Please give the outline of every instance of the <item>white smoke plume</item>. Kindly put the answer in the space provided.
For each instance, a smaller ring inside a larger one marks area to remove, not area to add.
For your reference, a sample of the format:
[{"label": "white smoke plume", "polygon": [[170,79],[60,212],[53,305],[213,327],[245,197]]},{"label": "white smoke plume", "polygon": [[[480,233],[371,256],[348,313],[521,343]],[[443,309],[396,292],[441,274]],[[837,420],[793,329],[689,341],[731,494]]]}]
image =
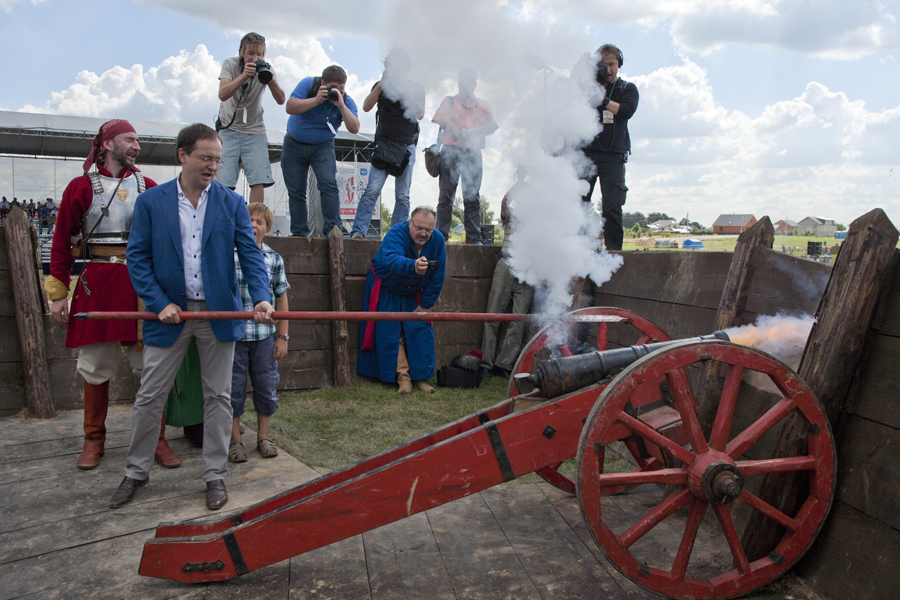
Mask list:
[{"label": "white smoke plume", "polygon": [[[511,177],[523,165],[530,173],[528,185],[518,187],[511,201],[516,228],[511,238],[510,265],[518,278],[541,289],[536,297],[546,300],[537,310],[560,315],[572,301],[569,286],[573,277],[588,277],[601,286],[622,263],[622,258],[603,252],[599,239],[603,223],[591,204],[581,201],[589,186],[578,178],[590,166],[576,147],[594,137],[601,129],[595,105],[602,99],[592,81],[594,73],[590,59],[585,63],[583,55],[601,44],[576,34],[558,35],[553,25],[526,18],[502,2],[463,0],[452,3],[426,3],[398,0],[391,15],[383,22],[381,32],[386,48],[403,47],[412,59],[411,79],[422,83],[431,91],[422,131],[445,96],[457,94],[456,80],[462,68],[474,68],[479,75],[475,95],[490,106],[500,129],[487,139],[487,147],[483,152],[483,171],[506,172]],[[577,63],[585,68],[575,69],[571,78],[569,69]],[[464,172],[460,190],[466,195]],[[592,201],[600,201],[599,185]]]},{"label": "white smoke plume", "polygon": [[753,347],[768,353],[796,368],[804,350],[811,330],[816,321],[814,317],[807,314],[796,316],[791,316],[780,313],[773,316],[760,316],[754,324],[731,328],[725,330],[733,343]]}]

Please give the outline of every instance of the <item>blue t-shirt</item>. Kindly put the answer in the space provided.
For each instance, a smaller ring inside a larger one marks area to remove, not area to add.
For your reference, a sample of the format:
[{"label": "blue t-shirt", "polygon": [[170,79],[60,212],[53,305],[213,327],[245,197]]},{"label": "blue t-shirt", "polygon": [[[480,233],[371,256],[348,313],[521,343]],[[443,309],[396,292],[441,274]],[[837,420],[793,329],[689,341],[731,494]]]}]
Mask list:
[{"label": "blue t-shirt", "polygon": [[[341,113],[338,107],[330,101],[327,101],[301,114],[289,116],[287,127],[288,132],[294,140],[304,143],[316,144],[332,140],[336,135],[328,126],[329,121],[336,132],[339,128],[343,120]],[[308,77],[301,80],[291,94],[291,98],[307,99],[315,77]],[[357,106],[349,94],[345,99],[345,104],[355,116],[358,116]]]}]

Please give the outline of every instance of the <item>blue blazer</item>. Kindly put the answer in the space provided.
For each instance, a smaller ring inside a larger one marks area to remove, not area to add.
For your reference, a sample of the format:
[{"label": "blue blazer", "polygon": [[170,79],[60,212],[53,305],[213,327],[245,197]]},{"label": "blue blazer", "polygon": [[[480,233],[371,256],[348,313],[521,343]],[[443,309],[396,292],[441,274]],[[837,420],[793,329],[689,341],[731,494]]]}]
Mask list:
[{"label": "blue blazer", "polygon": [[[202,234],[201,269],[207,311],[242,311],[243,307],[234,267],[234,247],[238,250],[240,263],[253,303],[271,300],[268,277],[262,252],[255,242],[248,210],[242,197],[214,180],[210,189]],[[158,314],[171,303],[187,310],[183,249],[181,235],[176,180],[149,189],[139,195],[136,201],[126,254],[129,275],[134,288],[149,310]],[[184,322],[172,325],[148,319],[143,326],[143,342],[158,347],[171,347],[181,332]],[[237,320],[212,320],[211,328],[220,342],[238,341],[244,336],[245,322]]]}]

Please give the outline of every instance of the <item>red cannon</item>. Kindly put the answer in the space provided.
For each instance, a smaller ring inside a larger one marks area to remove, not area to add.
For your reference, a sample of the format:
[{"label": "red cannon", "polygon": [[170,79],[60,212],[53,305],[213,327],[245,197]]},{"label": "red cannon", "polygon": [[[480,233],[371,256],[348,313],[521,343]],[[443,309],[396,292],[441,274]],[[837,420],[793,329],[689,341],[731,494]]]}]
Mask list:
[{"label": "red cannon", "polygon": [[[510,390],[509,399],[427,434],[293,489],[215,523],[160,523],[154,539],[146,541],[140,567],[142,575],[187,582],[222,581],[361,533],[535,471],[556,486],[576,492],[590,534],[617,569],[639,585],[672,598],[729,598],[745,594],[785,573],[811,546],[830,508],[834,490],[835,451],[829,423],[814,395],[791,369],[768,354],[717,339],[680,340],[633,351],[631,359],[618,361],[613,372],[592,373],[613,354],[585,358],[569,350],[571,344],[552,347],[556,362],[538,370],[539,355],[550,350],[551,328],[545,328],[525,347],[515,372],[541,374],[528,377],[535,388],[521,395]],[[593,348],[606,351],[609,327],[631,327],[638,344],[668,340],[665,333],[635,314],[615,309],[594,308],[576,312],[574,316],[603,316],[587,338]],[[782,471],[803,474],[805,500],[796,514],[786,514],[752,494],[754,477]],[[765,557],[747,557],[732,512],[741,504],[782,526],[784,534]],[[699,364],[711,360],[719,363],[723,389],[712,428],[704,432],[698,419],[691,375]],[[806,424],[806,451],[802,455],[776,459],[750,458],[765,433],[796,417]],[[665,493],[626,527],[609,521],[609,495],[652,483]],[[735,415],[741,381],[752,373],[778,391],[776,400],[746,426],[736,426]],[[726,556],[717,569],[692,570],[690,560],[706,512]],[[641,542],[653,528],[674,525],[681,532],[673,559],[664,559]],[[633,457],[631,472],[606,472],[605,457],[609,446],[621,443]],[[576,458],[574,482],[558,472],[560,463]],[[560,327],[564,330],[583,326],[572,319]],[[564,385],[575,378],[575,391]]]}]

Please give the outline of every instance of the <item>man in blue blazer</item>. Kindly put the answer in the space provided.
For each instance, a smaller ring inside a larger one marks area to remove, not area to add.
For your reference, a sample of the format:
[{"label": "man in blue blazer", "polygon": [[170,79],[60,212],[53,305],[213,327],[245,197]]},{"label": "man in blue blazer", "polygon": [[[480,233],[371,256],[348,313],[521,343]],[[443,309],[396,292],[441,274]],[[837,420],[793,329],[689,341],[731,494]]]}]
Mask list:
[{"label": "man in blue blazer", "polygon": [[228,502],[224,481],[232,420],[231,383],[234,343],[245,335],[243,321],[180,320],[179,311],[241,311],[243,307],[235,275],[233,256],[236,248],[256,311],[255,321],[274,324],[267,271],[262,254],[254,239],[249,213],[242,197],[215,181],[215,174],[221,161],[222,145],[218,133],[204,124],[186,126],[176,138],[177,153],[183,169],[178,178],[141,194],[136,201],[126,256],[130,280],[148,309],[160,318],[143,322],[144,364],[141,382],[133,410],[131,441],[126,460],[126,475],[110,502],[111,509],[131,502],[137,489],[147,483],[166,398],[192,338],[196,339],[200,356],[204,401],[204,480],[207,484],[207,507],[216,511]]}]

